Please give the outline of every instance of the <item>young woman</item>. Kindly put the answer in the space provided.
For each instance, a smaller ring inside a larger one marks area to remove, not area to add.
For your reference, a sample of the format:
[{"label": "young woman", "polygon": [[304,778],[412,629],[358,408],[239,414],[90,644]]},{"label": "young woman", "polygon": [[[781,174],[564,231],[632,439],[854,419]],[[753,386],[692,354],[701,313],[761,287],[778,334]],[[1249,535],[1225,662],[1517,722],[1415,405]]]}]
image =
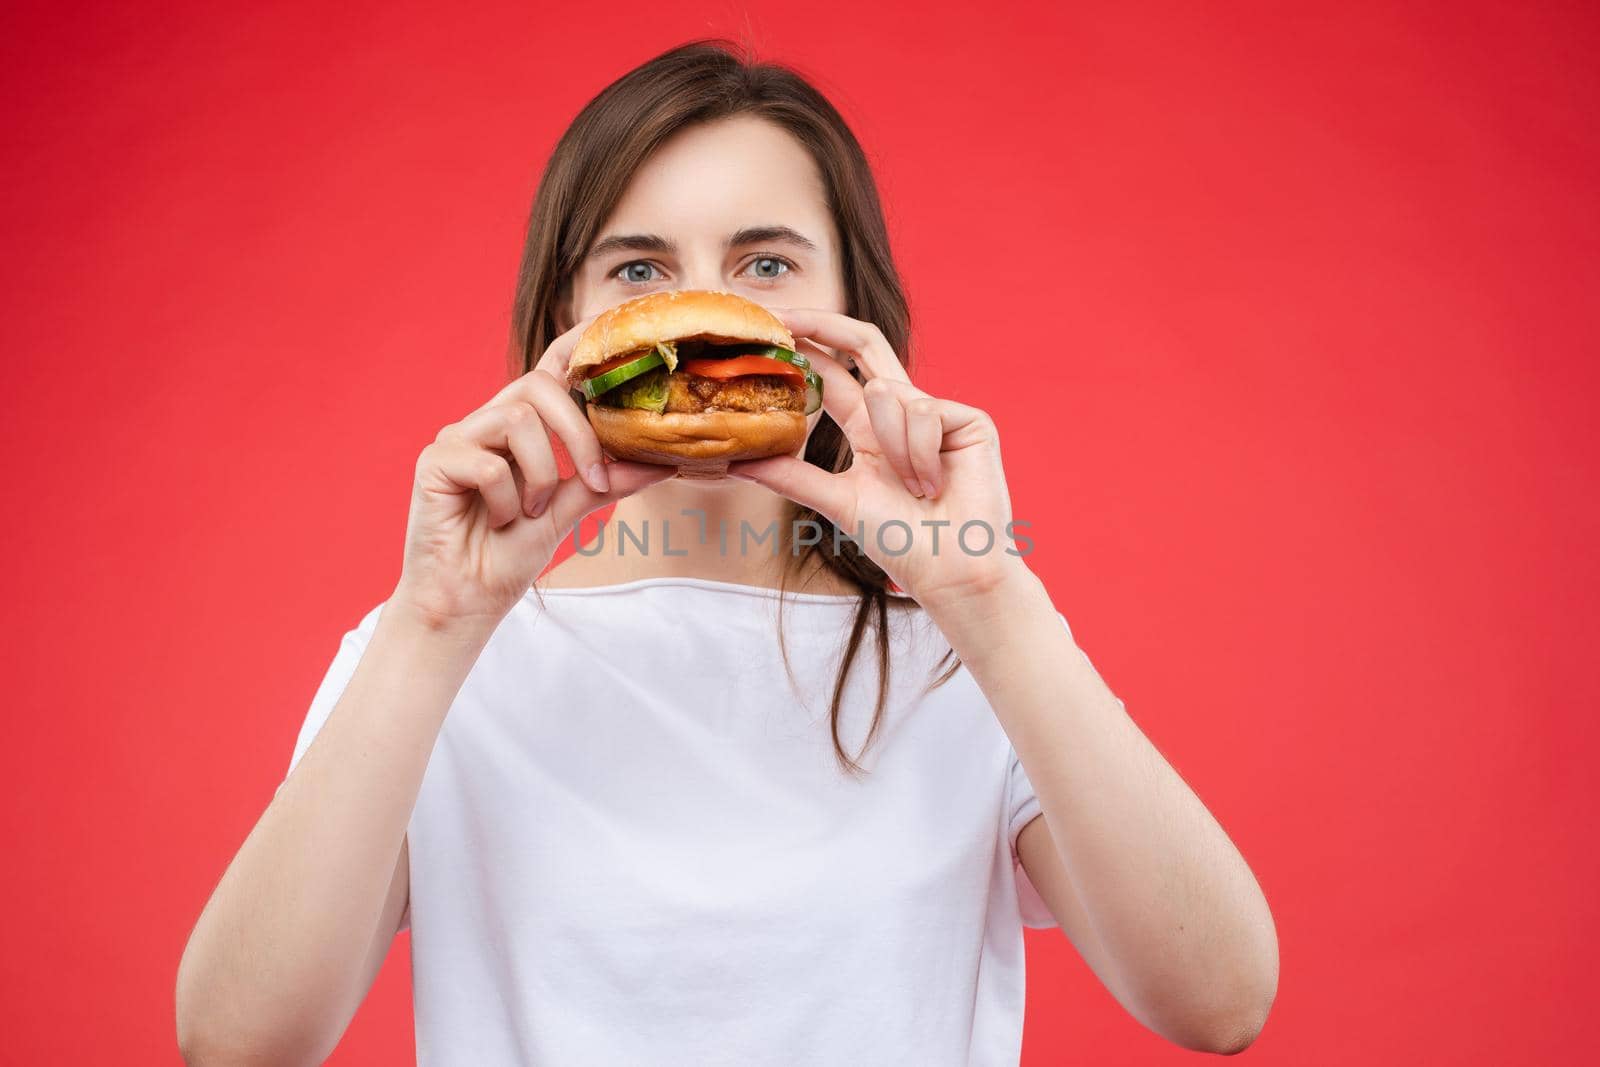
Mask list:
[{"label": "young woman", "polygon": [[[1252,1042],[1276,993],[1276,933],[1260,889],[1226,835],[1108,691],[1004,531],[1012,518],[995,426],[981,410],[921,391],[908,376],[909,319],[866,158],[837,112],[799,76],[703,42],[672,50],[617,80],[584,109],[556,148],[534,202],[514,313],[514,380],[420,451],[401,574],[392,594],[346,635],[306,718],[289,773],[202,912],[177,976],[178,1036],[189,1063],[316,1063],[335,1046],[400,929],[410,924],[418,1061],[431,1064],[1015,1064],[1024,1007],[1022,926],[1060,926],[1113,996],[1146,1026],[1187,1048],[1232,1052]],[[671,468],[607,461],[562,377],[576,338],[597,313],[640,293],[681,288],[732,290],[771,308],[791,330],[826,382],[802,454],[735,463],[724,480],[673,479]],[[581,516],[615,501],[614,530],[542,574]],[[990,549],[954,534],[977,519],[997,534]],[[550,437],[559,439],[579,473],[560,481]],[[783,538],[741,546],[740,524]]]}]

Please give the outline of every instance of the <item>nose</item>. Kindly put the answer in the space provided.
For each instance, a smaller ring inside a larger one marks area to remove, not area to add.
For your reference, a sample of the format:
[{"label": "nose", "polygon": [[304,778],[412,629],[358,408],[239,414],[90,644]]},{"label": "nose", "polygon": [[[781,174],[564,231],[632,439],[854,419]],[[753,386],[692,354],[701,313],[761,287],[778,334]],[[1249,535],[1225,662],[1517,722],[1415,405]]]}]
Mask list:
[{"label": "nose", "polygon": [[682,264],[683,269],[679,281],[679,288],[686,289],[727,291],[733,288],[731,280],[723,276],[722,269],[723,265],[721,251],[709,249]]},{"label": "nose", "polygon": [[717,290],[726,289],[727,285],[718,272],[714,270],[696,270],[686,273],[682,278],[679,288],[697,290]]}]

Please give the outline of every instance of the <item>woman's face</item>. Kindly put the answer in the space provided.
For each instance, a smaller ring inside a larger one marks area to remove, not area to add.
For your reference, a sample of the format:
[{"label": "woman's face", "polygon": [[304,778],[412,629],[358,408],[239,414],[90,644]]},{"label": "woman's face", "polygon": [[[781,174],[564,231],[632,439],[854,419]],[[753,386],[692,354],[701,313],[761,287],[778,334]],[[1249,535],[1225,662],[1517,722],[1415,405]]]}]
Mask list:
[{"label": "woman's face", "polygon": [[676,289],[717,289],[731,291],[773,308],[818,308],[844,313],[845,297],[838,244],[820,173],[808,151],[789,133],[766,120],[745,115],[694,126],[673,135],[639,169],[574,276],[562,312],[561,329],[642,293]]}]

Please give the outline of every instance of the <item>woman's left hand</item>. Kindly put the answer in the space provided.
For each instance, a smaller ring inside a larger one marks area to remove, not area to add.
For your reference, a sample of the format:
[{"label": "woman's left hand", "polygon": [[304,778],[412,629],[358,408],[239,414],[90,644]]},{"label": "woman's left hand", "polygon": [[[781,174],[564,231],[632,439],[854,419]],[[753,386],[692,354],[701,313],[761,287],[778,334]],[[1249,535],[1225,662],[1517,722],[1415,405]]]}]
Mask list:
[{"label": "woman's left hand", "polygon": [[[823,381],[823,408],[841,428],[855,455],[850,469],[834,474],[792,455],[733,462],[727,474],[754,481],[820,513],[839,528],[841,539],[852,536],[897,586],[926,607],[988,590],[1024,568],[1012,544],[1010,503],[995,424],[982,409],[931,396],[914,384],[877,326],[829,311],[772,309],[793,334]],[[817,346],[822,344],[852,359],[866,380],[858,383],[841,362]],[[830,538],[824,533],[821,549],[832,550]]]}]

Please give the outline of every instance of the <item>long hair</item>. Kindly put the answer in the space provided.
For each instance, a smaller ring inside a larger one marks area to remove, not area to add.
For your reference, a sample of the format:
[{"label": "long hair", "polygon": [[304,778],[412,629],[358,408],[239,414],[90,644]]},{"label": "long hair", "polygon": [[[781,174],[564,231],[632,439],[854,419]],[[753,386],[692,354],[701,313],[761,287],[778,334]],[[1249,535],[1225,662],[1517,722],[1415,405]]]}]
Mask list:
[{"label": "long hair", "polygon": [[[528,373],[559,332],[555,313],[579,264],[640,165],[668,138],[685,127],[737,115],[756,115],[791,133],[811,154],[819,168],[839,238],[848,316],[876,324],[910,371],[910,312],[892,255],[877,188],[863,150],[841,115],[816,88],[792,69],[757,60],[726,40],[698,40],[676,47],[631,70],[605,88],[582,109],[555,146],[535,194],[516,285],[508,367],[514,377]],[[799,570],[814,555],[860,590],[860,600],[832,694],[829,719],[837,759],[848,773],[862,772],[858,760],[878,733],[889,691],[889,614],[915,606],[910,598],[890,590],[887,575],[817,511],[790,502],[788,531],[810,521],[824,535],[798,556],[786,542],[791,563],[780,583],[779,641],[786,668],[792,671],[782,636],[782,597],[792,570]],[[875,711],[860,751],[853,757],[845,752],[840,736],[841,703],[849,675],[870,629],[874,631],[879,672]],[[854,453],[837,424],[824,412],[806,443],[805,460],[833,473],[847,470]],[[940,686],[961,667],[957,660],[928,687]],[[934,669],[954,657],[951,649]]]}]

